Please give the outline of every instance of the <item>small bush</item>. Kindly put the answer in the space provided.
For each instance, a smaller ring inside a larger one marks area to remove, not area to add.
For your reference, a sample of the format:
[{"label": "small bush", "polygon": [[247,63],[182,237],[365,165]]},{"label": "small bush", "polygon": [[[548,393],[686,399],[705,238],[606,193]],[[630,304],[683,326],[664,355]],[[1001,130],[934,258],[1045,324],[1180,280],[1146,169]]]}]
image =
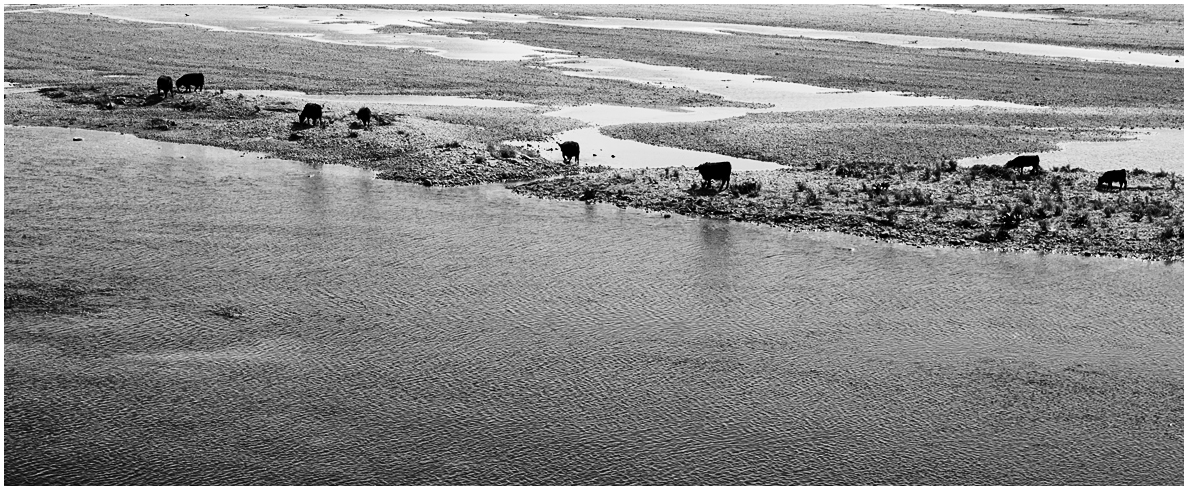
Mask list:
[{"label": "small bush", "polygon": [[993,230],[984,230],[983,232],[972,237],[972,239],[979,242],[988,243],[999,242],[1009,240],[1010,236],[1006,229],[1000,227]]},{"label": "small bush", "polygon": [[1068,219],[1070,225],[1074,228],[1083,228],[1088,227],[1091,223],[1088,213],[1084,212],[1074,213],[1069,214]]},{"label": "small bush", "polygon": [[1037,221],[1039,227],[1038,234],[1047,234],[1052,231],[1052,227],[1051,223],[1049,219],[1041,219]]},{"label": "small bush", "polygon": [[1184,228],[1182,223],[1173,223],[1164,227],[1159,236],[1160,241],[1165,241],[1175,239],[1184,240]]},{"label": "small bush", "polygon": [[737,184],[732,184],[731,189],[734,194],[739,195],[745,195],[749,197],[754,197],[758,196],[762,188],[762,184],[760,182],[748,180]]},{"label": "small bush", "polygon": [[1031,214],[1031,209],[1023,204],[1015,204],[1014,206],[1008,205],[1003,205],[998,208],[996,220],[1004,227],[1012,228],[1016,227]]},{"label": "small bush", "polygon": [[982,224],[978,218],[972,214],[968,213],[964,217],[954,222],[955,225],[964,228],[973,228],[982,226]]},{"label": "small bush", "polygon": [[816,206],[822,204],[820,197],[810,188],[805,188],[805,205],[810,206]]}]

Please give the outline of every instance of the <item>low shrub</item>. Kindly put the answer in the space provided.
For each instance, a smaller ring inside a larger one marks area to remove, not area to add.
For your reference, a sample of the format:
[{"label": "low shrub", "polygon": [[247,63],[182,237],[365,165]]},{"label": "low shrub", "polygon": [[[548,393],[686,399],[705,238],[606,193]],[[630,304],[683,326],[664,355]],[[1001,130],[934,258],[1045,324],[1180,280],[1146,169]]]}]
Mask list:
[{"label": "low shrub", "polygon": [[973,240],[984,243],[989,243],[1005,241],[1011,238],[1006,229],[1002,227],[999,227],[993,230],[987,229],[982,232],[972,237]]},{"label": "low shrub", "polygon": [[1182,223],[1173,223],[1165,226],[1158,237],[1162,241],[1174,239],[1184,240],[1184,227]]},{"label": "low shrub", "polygon": [[758,196],[762,188],[762,183],[755,181],[749,180],[743,182],[731,185],[732,192],[736,195],[745,195],[749,197],[754,197]]}]

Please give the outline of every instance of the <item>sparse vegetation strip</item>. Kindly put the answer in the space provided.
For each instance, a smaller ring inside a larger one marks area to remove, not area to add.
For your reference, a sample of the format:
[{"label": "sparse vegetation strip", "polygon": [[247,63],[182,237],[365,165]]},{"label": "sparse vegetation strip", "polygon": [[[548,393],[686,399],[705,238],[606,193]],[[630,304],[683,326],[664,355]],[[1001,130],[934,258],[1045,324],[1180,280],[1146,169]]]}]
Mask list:
[{"label": "sparse vegetation strip", "polygon": [[1133,171],[1129,190],[1095,189],[1097,174],[1069,168],[1028,176],[994,166],[957,167],[953,161],[902,167],[896,174],[878,173],[859,177],[849,176],[844,166],[816,171],[795,169],[737,173],[730,188],[720,193],[706,187],[700,175],[689,167],[635,170],[604,170],[513,186],[513,191],[538,197],[606,203],[660,212],[762,223],[793,229],[833,231],[910,244],[1133,258],[1164,261],[1183,260],[1183,175]]}]

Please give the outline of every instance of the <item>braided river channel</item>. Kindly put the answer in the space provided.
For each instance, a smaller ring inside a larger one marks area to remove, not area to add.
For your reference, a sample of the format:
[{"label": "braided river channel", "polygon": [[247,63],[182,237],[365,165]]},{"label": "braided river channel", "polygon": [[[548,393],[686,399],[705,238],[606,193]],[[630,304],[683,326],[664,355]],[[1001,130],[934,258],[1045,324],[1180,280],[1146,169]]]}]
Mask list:
[{"label": "braided river channel", "polygon": [[322,484],[585,485],[872,484],[1183,484],[1183,264],[902,246],[837,234],[799,233],[764,226],[518,196],[501,185],[429,188],[375,179],[371,172],[345,167],[319,167],[215,148],[164,143],[90,130],[5,127],[5,280],[78,284],[108,291],[84,298],[86,312],[5,314],[5,484],[182,485]]}]

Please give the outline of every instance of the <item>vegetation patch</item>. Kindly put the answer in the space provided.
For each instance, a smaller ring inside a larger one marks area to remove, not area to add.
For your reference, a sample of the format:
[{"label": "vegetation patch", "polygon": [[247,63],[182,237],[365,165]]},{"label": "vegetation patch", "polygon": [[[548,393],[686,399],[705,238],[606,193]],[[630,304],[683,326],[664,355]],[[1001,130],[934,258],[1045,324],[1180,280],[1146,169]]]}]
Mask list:
[{"label": "vegetation patch", "polygon": [[998,177],[1000,173],[956,167],[941,161],[941,178],[922,180],[917,173],[885,174],[876,179],[841,176],[827,170],[793,169],[735,173],[735,184],[720,193],[705,187],[699,175],[689,168],[596,171],[518,185],[512,191],[541,197],[606,203],[655,211],[769,224],[791,229],[835,231],[917,245],[951,246],[1164,260],[1183,260],[1183,176],[1168,174],[1158,179],[1150,173],[1132,176],[1129,190],[1111,193],[1096,190],[1096,174],[1082,171],[1044,172],[1024,179]]}]

